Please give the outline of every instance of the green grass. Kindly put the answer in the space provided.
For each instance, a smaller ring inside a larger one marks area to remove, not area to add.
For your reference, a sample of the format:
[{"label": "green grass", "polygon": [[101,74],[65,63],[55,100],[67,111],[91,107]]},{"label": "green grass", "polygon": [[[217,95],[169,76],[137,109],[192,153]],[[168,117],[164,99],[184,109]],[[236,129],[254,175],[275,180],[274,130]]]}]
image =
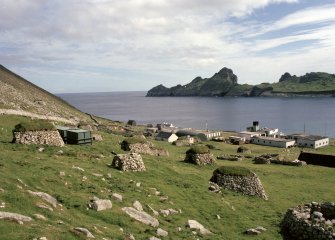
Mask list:
[{"label": "green grass", "polygon": [[45,120],[41,120],[35,119],[36,120],[27,119],[14,126],[14,131],[18,132],[35,131],[48,130],[52,130],[56,129],[54,125],[51,123]]},{"label": "green grass", "polygon": [[130,137],[125,139],[124,138],[123,143],[130,144],[142,143],[146,143],[147,141],[145,139],[138,137]]},{"label": "green grass", "polygon": [[[288,208],[311,201],[334,201],[333,185],[335,181],[335,169],[309,165],[305,167],[299,167],[276,165],[255,165],[250,158],[239,162],[218,160],[216,164],[202,167],[183,163],[188,147],[177,147],[165,142],[148,139],[158,147],[169,150],[170,156],[160,157],[142,155],[147,171],[134,173],[128,172],[123,173],[108,166],[112,163],[114,155],[110,152],[123,153],[118,143],[126,139],[122,136],[100,132],[104,140],[90,145],[68,145],[62,148],[49,146],[42,152],[38,152],[39,145],[23,145],[10,143],[14,126],[23,120],[24,117],[0,116],[0,187],[6,191],[0,194],[0,202],[6,202],[6,208],[0,209],[2,211],[14,212],[30,216],[36,213],[42,214],[49,219],[45,221],[37,220],[21,225],[11,222],[0,220],[0,239],[31,239],[46,236],[49,240],[58,239],[86,239],[71,232],[74,227],[85,227],[91,231],[97,239],[125,239],[120,229],[133,234],[136,239],[147,239],[155,234],[155,229],[133,220],[122,212],[121,208],[132,205],[135,200],[140,201],[147,212],[151,213],[145,205],[148,204],[155,209],[181,209],[182,213],[165,217],[159,216],[160,227],[169,232],[169,236],[164,239],[261,239],[283,239],[279,233],[279,223]],[[208,182],[214,170],[221,167],[245,167],[258,175],[266,192],[269,197],[268,201],[225,190],[220,195],[208,191]],[[36,203],[44,203],[40,198],[29,195],[26,190],[46,192],[56,197],[61,204],[53,212],[36,207]],[[301,150],[296,147],[287,152],[282,149],[253,145],[248,146],[252,152],[252,156],[268,153],[278,153],[289,158],[295,159]],[[87,209],[87,204],[92,196],[104,199],[112,199],[113,209],[97,212]],[[207,237],[195,236],[185,226],[188,219],[196,219],[214,234]],[[215,156],[236,153],[238,146],[219,142],[209,142],[216,148],[210,151]],[[247,229],[259,225],[266,227],[267,231],[259,236],[247,236],[242,233]],[[331,146],[313,151],[323,153],[335,153],[335,148],[333,140]],[[113,192],[121,193],[125,200],[119,204],[110,197]],[[162,195],[156,196],[150,188],[156,188]],[[169,196],[167,201],[160,201],[160,196]],[[83,168],[84,172],[74,169],[73,165]],[[65,171],[65,176],[60,178],[59,171]],[[176,231],[176,227],[182,227],[181,233]],[[137,182],[141,183],[141,187],[136,187]],[[216,215],[221,215],[221,220],[217,219]],[[94,174],[103,174],[102,178]],[[63,150],[62,155],[57,152]],[[64,224],[57,224],[60,220]]]}]

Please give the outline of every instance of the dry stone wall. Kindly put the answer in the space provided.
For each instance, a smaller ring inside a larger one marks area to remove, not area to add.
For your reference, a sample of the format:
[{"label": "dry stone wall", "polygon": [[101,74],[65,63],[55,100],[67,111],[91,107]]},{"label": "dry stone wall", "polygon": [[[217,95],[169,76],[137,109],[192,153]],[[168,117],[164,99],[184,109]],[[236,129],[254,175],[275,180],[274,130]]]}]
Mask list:
[{"label": "dry stone wall", "polygon": [[167,150],[163,149],[156,148],[150,143],[140,143],[130,144],[123,142],[121,146],[122,149],[126,151],[130,151],[132,153],[136,153],[154,156],[169,156],[169,152]]},{"label": "dry stone wall", "polygon": [[215,163],[215,159],[212,154],[208,153],[201,154],[187,153],[184,161],[187,162],[194,163],[194,164],[202,166],[203,165],[213,164]]},{"label": "dry stone wall", "polygon": [[212,177],[210,181],[211,181],[217,184],[223,188],[244,194],[245,195],[257,196],[267,200],[268,198],[262,185],[260,180],[256,174],[254,173],[250,176],[239,176],[225,175],[218,173],[214,172],[214,174]]},{"label": "dry stone wall", "polygon": [[136,153],[131,153],[129,154],[119,154],[114,157],[112,165],[113,166],[123,171],[146,171],[144,163],[140,154]]},{"label": "dry stone wall", "polygon": [[329,202],[321,203],[313,202],[304,205],[300,205],[294,208],[290,208],[286,213],[281,223],[281,232],[284,238],[288,240],[292,239],[303,240],[331,240],[335,239],[334,226],[335,228],[335,206],[334,202]]},{"label": "dry stone wall", "polygon": [[13,133],[14,137],[13,142],[21,144],[36,144],[57,146],[61,147],[64,146],[64,143],[58,131],[59,130],[50,130],[48,131],[33,131],[19,132],[15,132]]}]

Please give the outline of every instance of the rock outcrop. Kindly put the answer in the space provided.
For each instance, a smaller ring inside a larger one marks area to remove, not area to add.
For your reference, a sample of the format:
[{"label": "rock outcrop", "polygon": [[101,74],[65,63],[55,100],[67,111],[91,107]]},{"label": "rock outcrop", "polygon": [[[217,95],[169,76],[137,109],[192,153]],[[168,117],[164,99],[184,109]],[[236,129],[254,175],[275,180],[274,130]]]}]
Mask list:
[{"label": "rock outcrop", "polygon": [[112,166],[120,170],[125,171],[134,171],[132,172],[141,171],[146,171],[144,163],[140,154],[136,153],[131,153],[129,154],[119,154],[114,157],[112,164]]},{"label": "rock outcrop", "polygon": [[94,199],[94,201],[93,199],[89,205],[90,208],[94,210],[99,211],[110,209],[112,208],[112,202],[108,199]]},{"label": "rock outcrop", "polygon": [[50,130],[48,131],[33,131],[19,132],[15,132],[13,133],[14,137],[13,142],[21,144],[35,144],[56,146],[60,147],[64,146],[64,143],[58,131],[56,130]]},{"label": "rock outcrop", "polygon": [[52,205],[54,207],[58,206],[57,205],[57,199],[50,195],[46,193],[42,192],[35,192],[28,190],[28,194],[29,193],[34,196],[37,196],[41,198],[45,201]]},{"label": "rock outcrop", "polygon": [[296,207],[288,209],[281,223],[281,232],[285,240],[286,239],[321,240],[328,240],[335,239],[334,226],[335,228],[335,206],[334,202],[329,202],[321,203],[313,202],[304,205],[300,205]]},{"label": "rock outcrop", "polygon": [[186,226],[190,228],[191,229],[198,230],[201,235],[208,235],[212,233],[201,224],[195,220],[188,220]]}]

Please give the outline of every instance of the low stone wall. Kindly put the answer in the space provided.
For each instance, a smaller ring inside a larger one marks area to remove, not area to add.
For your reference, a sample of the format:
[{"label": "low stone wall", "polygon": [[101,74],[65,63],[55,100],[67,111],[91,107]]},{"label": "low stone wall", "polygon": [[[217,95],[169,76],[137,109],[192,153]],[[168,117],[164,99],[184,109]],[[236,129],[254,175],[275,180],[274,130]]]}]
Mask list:
[{"label": "low stone wall", "polygon": [[292,239],[305,240],[328,240],[335,239],[334,227],[335,225],[335,206],[334,202],[330,203],[329,202],[323,203],[319,203],[313,202],[304,205],[300,205],[294,208],[290,208],[286,213],[281,223],[281,232],[284,238],[288,240]]},{"label": "low stone wall", "polygon": [[114,157],[113,161],[112,166],[123,171],[146,171],[144,163],[140,154],[136,153],[131,153],[129,154],[119,154]]},{"label": "low stone wall", "polygon": [[123,142],[121,146],[122,149],[126,151],[130,151],[132,153],[136,153],[154,156],[169,156],[169,152],[167,150],[163,149],[155,148],[152,144],[148,143],[142,143],[128,144]]},{"label": "low stone wall", "polygon": [[265,155],[256,156],[254,159],[254,163],[257,164],[277,164],[293,166],[303,166],[307,165],[307,163],[303,161],[298,160],[290,161],[283,160],[283,158],[278,154],[263,154]]},{"label": "low stone wall", "polygon": [[61,147],[64,146],[64,143],[58,131],[59,130],[51,130],[49,131],[33,131],[19,132],[15,132],[13,133],[14,137],[13,142],[21,144],[36,144],[57,146]]},{"label": "low stone wall", "polygon": [[215,183],[219,185],[220,187],[237,192],[241,193],[245,195],[257,196],[267,200],[268,198],[262,185],[260,180],[256,174],[254,173],[250,176],[241,176],[223,175],[215,172],[210,180],[210,181]]},{"label": "low stone wall", "polygon": [[184,161],[187,162],[189,162],[197,165],[201,165],[213,164],[215,163],[215,159],[212,154],[208,153],[200,154],[188,153],[188,155],[187,153]]}]

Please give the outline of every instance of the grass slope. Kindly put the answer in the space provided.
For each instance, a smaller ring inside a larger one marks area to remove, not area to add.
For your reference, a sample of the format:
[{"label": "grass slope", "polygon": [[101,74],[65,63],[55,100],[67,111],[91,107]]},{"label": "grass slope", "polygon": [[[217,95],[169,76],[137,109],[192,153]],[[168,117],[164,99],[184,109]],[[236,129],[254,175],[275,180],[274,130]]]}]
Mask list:
[{"label": "grass slope", "polygon": [[[155,229],[137,222],[133,220],[121,211],[121,207],[130,206],[137,199],[144,205],[146,211],[150,213],[144,204],[149,204],[155,209],[181,209],[183,213],[164,217],[159,215],[160,227],[168,231],[169,235],[166,239],[281,239],[278,225],[287,209],[302,203],[314,201],[334,201],[334,191],[332,191],[335,180],[335,169],[315,166],[297,167],[277,165],[254,165],[250,159],[242,162],[218,161],[216,165],[201,167],[182,162],[189,147],[177,147],[167,143],[151,140],[156,146],[166,148],[170,153],[169,157],[142,156],[147,170],[146,172],[124,173],[107,166],[113,159],[111,152],[123,153],[119,144],[125,137],[100,132],[104,139],[102,142],[96,142],[92,145],[78,146],[52,147],[44,146],[44,152],[37,151],[42,146],[9,144],[12,139],[11,131],[16,124],[24,120],[22,117],[0,116],[0,185],[5,191],[0,194],[0,202],[5,202],[6,206],[0,210],[31,216],[36,213],[42,214],[47,217],[47,221],[36,220],[20,225],[16,223],[0,220],[0,239],[31,239],[44,236],[49,239],[85,239],[70,231],[75,227],[84,227],[90,230],[97,239],[126,239],[120,228],[133,234],[136,239],[147,239],[155,234]],[[222,195],[210,192],[208,188],[208,182],[214,170],[222,166],[246,167],[256,173],[260,178],[268,196],[268,201],[224,190]],[[89,198],[93,196],[110,199],[113,192],[121,193],[125,200],[121,203],[113,201],[113,209],[99,212],[86,209]],[[34,191],[41,191],[55,196],[62,205],[57,207],[53,212],[38,208],[35,203],[44,203],[42,200],[27,193],[28,189]],[[253,155],[268,153],[281,153],[286,158],[295,159],[300,150],[292,149],[289,153],[277,148],[249,145]],[[196,219],[214,234],[206,237],[195,236],[185,226],[188,219]],[[238,146],[215,142],[210,143],[216,147],[211,151],[215,156],[236,153]],[[259,236],[252,237],[242,234],[245,230],[260,225],[269,230]],[[163,202],[151,190],[156,187],[162,196],[168,196],[168,200]],[[334,153],[335,146],[332,141],[332,145],[319,151]],[[59,172],[64,171],[66,176],[60,177]],[[176,231],[176,227],[182,227],[181,233]],[[84,168],[84,172],[72,167]],[[136,187],[137,182],[141,183],[141,187]],[[58,154],[59,149],[63,151],[62,155]],[[221,219],[217,219],[217,215],[221,215]]]}]

